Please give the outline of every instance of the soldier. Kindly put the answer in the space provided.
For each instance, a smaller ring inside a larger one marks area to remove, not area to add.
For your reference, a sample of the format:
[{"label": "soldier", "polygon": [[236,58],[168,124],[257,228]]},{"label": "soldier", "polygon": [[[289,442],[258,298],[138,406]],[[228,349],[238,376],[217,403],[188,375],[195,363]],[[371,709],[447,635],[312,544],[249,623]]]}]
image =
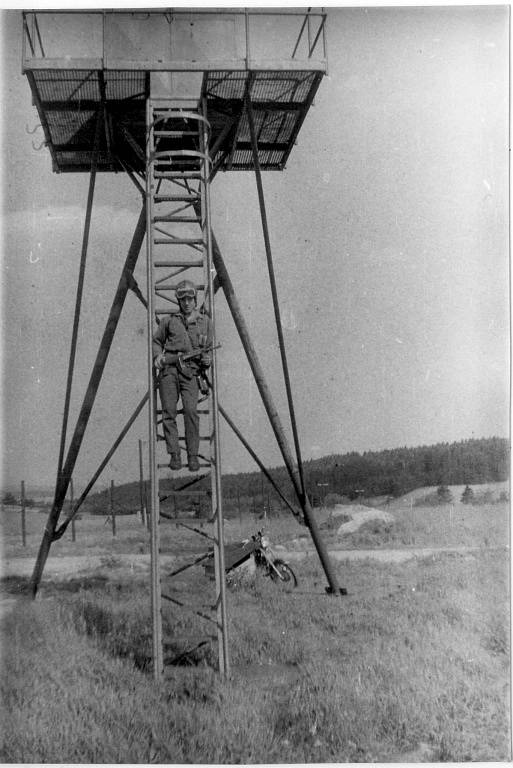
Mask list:
[{"label": "soldier", "polygon": [[[182,466],[176,418],[178,401],[181,396],[183,409],[188,466],[190,472],[197,472],[199,468],[198,454],[199,448],[199,416],[197,412],[199,389],[197,375],[208,368],[212,362],[210,352],[201,350],[212,345],[212,327],[209,318],[197,311],[197,293],[195,284],[185,279],[176,288],[175,293],[181,312],[167,316],[161,321],[153,339],[153,357],[155,369],[159,372],[159,388],[162,411],[163,430],[172,470],[180,470]],[[199,355],[183,364],[180,360],[180,353],[192,353],[197,351]]]}]

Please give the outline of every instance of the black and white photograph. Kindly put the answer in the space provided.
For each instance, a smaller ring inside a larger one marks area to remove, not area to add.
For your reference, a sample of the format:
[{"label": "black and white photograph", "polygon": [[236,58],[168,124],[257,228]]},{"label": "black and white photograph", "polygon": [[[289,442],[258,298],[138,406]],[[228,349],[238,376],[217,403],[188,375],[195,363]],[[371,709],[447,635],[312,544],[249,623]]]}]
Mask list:
[{"label": "black and white photograph", "polygon": [[510,346],[510,5],[488,4],[281,6],[82,6],[51,5],[0,9],[2,156],[0,592],[0,761],[4,764],[251,764],[511,762]]}]

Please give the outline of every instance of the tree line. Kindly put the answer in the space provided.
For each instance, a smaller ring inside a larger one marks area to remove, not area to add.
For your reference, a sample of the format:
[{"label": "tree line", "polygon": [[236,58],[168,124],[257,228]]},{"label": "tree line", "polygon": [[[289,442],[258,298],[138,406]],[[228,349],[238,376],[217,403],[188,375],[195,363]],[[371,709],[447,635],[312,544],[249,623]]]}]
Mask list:
[{"label": "tree line", "polygon": [[[311,501],[315,504],[323,502],[329,494],[346,497],[351,500],[361,497],[389,496],[394,498],[420,487],[431,486],[468,485],[504,481],[509,478],[509,442],[506,438],[492,437],[416,447],[403,447],[379,451],[353,452],[331,455],[303,462],[305,484]],[[260,507],[283,508],[283,503],[261,471],[222,475],[222,484],[225,508],[247,507],[256,497]],[[135,482],[116,487],[116,504],[129,510],[139,508],[139,483]],[[288,499],[294,500],[293,488],[284,466],[269,469],[269,474]],[[105,510],[108,499],[108,490],[91,496],[84,506],[88,512],[93,507]],[[183,478],[169,478],[160,483],[161,496],[183,484]],[[210,488],[210,478],[206,478],[194,486],[196,490]],[[184,501],[190,505],[192,497]],[[165,503],[174,506],[170,499]]]},{"label": "tree line", "polygon": [[[307,491],[314,500],[332,493],[354,499],[360,496],[372,497],[385,495],[397,497],[422,486],[461,485],[503,481],[509,478],[509,442],[506,438],[492,437],[477,439],[469,439],[451,443],[445,442],[427,446],[397,448],[379,451],[354,452],[331,455],[303,462]],[[223,476],[223,496],[229,498],[243,492],[251,496],[260,494],[262,486],[262,473],[254,472]],[[284,466],[269,470],[272,477],[285,492],[291,496],[292,487]]]},{"label": "tree line", "polygon": [[[492,437],[416,447],[403,447],[379,451],[351,452],[344,454],[334,454],[307,461],[303,463],[305,483],[311,501],[315,504],[324,501],[330,493],[349,498],[385,496],[398,497],[416,488],[429,486],[466,485],[503,481],[509,478],[509,442],[506,438]],[[284,505],[261,471],[223,475],[223,497],[229,507],[245,506],[257,497],[261,506],[271,506],[278,509]],[[140,487],[138,481],[117,486],[115,492],[117,510],[134,511],[140,507]],[[288,499],[294,499],[292,486],[285,467],[275,467],[267,471]],[[84,505],[84,511],[106,511],[109,503],[109,490],[89,495]],[[183,479],[168,478],[160,484],[161,495],[183,484]],[[193,487],[197,490],[209,488],[211,480],[207,477]],[[12,503],[13,494],[7,494],[2,503]],[[34,502],[27,500],[27,507]],[[192,497],[186,500],[189,505]]]}]

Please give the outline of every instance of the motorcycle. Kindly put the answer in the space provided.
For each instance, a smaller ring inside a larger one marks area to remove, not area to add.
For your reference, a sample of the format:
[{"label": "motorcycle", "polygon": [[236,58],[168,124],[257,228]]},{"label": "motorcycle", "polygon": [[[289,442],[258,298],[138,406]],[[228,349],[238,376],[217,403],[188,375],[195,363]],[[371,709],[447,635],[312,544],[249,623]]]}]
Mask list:
[{"label": "motorcycle", "polygon": [[270,576],[273,581],[279,583],[285,587],[297,587],[297,579],[290,565],[283,560],[275,557],[268,537],[264,535],[263,529],[259,531],[248,539],[243,540],[243,551],[247,552],[247,557],[252,555],[257,568],[263,570],[266,576]]}]

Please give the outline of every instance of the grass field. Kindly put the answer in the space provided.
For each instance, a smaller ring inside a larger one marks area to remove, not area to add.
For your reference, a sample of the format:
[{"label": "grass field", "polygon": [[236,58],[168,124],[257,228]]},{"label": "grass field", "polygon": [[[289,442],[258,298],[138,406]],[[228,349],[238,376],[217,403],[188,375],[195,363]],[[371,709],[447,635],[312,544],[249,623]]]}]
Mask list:
[{"label": "grass field", "polygon": [[[446,546],[449,540],[477,548],[461,554],[440,553],[398,564],[371,561],[336,561],[338,581],[349,590],[344,599],[324,595],[325,578],[314,556],[293,564],[301,583],[294,593],[282,593],[264,577],[242,578],[227,591],[232,678],[224,682],[215,674],[216,648],[206,643],[191,656],[193,666],[166,666],[166,680],[157,687],[150,674],[151,628],[148,579],[120,568],[115,556],[121,552],[138,552],[147,535],[139,521],[120,519],[115,541],[102,520],[79,520],[76,541],[57,542],[54,547],[69,556],[100,548],[105,555],[103,567],[90,575],[44,582],[36,602],[19,596],[26,580],[3,578],[3,594],[19,597],[2,619],[2,705],[3,739],[0,756],[3,762],[178,763],[366,762],[510,761],[509,510],[506,504],[472,508],[456,503],[450,508],[417,508],[396,501],[392,528],[368,525],[341,546],[407,547],[415,545]],[[164,621],[171,657],[180,652],[182,636],[209,635],[201,620],[165,606]],[[16,521],[4,519],[4,543],[8,558],[36,553],[41,531],[30,531],[27,547],[21,547]],[[193,535],[170,526],[163,545],[171,551],[194,550]],[[191,569],[177,587],[201,599],[208,580],[199,569]],[[268,523],[274,540],[286,541],[305,532],[295,522],[284,519]],[[233,540],[255,527],[250,517],[228,524]]]}]

